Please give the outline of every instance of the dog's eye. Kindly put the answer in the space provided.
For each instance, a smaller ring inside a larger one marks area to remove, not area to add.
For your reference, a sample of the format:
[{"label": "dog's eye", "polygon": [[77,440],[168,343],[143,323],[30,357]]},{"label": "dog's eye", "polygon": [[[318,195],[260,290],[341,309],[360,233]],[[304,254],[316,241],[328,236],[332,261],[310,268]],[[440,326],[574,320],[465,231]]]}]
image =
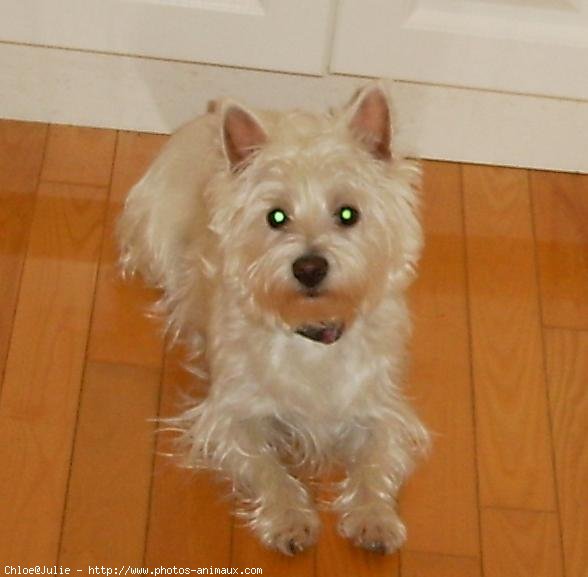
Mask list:
[{"label": "dog's eye", "polygon": [[267,221],[271,228],[280,228],[286,224],[289,219],[286,213],[281,209],[277,208],[270,211],[267,215]]},{"label": "dog's eye", "polygon": [[359,218],[359,212],[355,207],[344,205],[337,211],[336,216],[338,219],[340,224],[344,226],[352,226],[358,222]]}]

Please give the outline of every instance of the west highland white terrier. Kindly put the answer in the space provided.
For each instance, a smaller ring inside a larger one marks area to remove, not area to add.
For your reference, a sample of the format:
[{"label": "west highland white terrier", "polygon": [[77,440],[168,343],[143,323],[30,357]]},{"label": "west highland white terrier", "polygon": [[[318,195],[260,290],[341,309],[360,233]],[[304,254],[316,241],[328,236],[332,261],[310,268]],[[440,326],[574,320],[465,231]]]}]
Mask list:
[{"label": "west highland white terrier", "polygon": [[428,444],[428,434],[404,396],[406,345],[411,326],[404,293],[413,276],[423,241],[418,215],[419,166],[397,154],[392,144],[394,131],[389,100],[381,83],[370,83],[338,113],[252,111],[229,99],[176,131],[141,181],[130,191],[119,226],[123,269],[128,273],[140,272],[148,283],[163,290],[158,308],[164,312],[173,335],[185,341],[192,355],[206,360],[209,395],[175,419],[183,442],[186,466],[214,468],[230,478],[243,506],[241,512],[263,544],[290,555],[316,542],[320,520],[305,481],[332,465],[346,471],[331,504],[340,516],[340,533],[361,547],[381,553],[394,552],[405,540],[406,530],[396,511],[397,492]]}]

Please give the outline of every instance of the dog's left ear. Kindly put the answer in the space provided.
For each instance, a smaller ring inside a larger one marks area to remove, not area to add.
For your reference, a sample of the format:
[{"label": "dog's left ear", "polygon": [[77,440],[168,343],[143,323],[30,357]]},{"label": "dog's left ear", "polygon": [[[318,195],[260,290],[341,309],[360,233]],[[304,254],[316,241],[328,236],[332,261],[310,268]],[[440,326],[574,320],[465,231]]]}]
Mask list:
[{"label": "dog's left ear", "polygon": [[235,102],[226,102],[221,110],[222,126],[222,144],[225,155],[233,172],[237,172],[245,167],[250,160],[252,155],[267,141],[267,134],[258,118],[254,114]]},{"label": "dog's left ear", "polygon": [[375,157],[381,160],[391,160],[392,156],[391,150],[392,128],[391,110],[388,95],[380,82],[372,82],[359,91],[350,104],[345,114],[347,124],[353,135]]}]

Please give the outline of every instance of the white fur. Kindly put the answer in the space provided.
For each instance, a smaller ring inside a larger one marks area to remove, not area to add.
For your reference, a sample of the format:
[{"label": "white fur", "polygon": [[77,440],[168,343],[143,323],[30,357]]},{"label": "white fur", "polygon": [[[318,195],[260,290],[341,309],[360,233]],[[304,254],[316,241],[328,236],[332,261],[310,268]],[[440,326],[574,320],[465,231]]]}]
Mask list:
[{"label": "white fur", "polygon": [[[140,271],[147,281],[163,290],[158,310],[165,315],[173,335],[186,340],[194,357],[206,357],[210,394],[172,422],[181,430],[186,467],[214,467],[231,478],[245,505],[242,512],[264,544],[293,554],[316,540],[319,521],[307,489],[292,472],[321,470],[324,465],[341,464],[349,471],[334,505],[342,513],[341,533],[364,547],[389,553],[404,542],[405,530],[395,511],[396,492],[413,467],[414,458],[426,449],[429,436],[403,396],[405,345],[411,329],[403,292],[412,278],[422,245],[415,188],[419,180],[418,165],[398,157],[389,162],[374,158],[348,124],[364,94],[339,114],[318,116],[302,112],[249,112],[268,137],[239,170],[232,170],[225,152],[221,131],[230,103],[187,124],[174,135],[142,180],[131,190],[119,226],[124,271]],[[292,272],[292,261],[311,250],[324,256],[330,264],[322,299],[304,300]],[[343,321],[346,329],[339,341],[329,345],[314,342],[295,333],[298,324],[307,321]],[[338,207],[349,203],[361,210],[359,223],[344,229],[332,216]],[[267,212],[278,205],[292,217],[285,229],[273,230],[266,222]]]}]

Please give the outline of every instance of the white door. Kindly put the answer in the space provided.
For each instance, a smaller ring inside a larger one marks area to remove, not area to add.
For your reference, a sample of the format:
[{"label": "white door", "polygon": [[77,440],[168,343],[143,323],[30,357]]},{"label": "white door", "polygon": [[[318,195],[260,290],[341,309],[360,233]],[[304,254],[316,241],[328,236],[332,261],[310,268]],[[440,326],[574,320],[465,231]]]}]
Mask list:
[{"label": "white door", "polygon": [[339,73],[389,77],[411,81],[571,98],[588,100],[588,0],[341,0],[337,13],[331,71]]},{"label": "white door", "polygon": [[39,0],[0,0],[0,40],[37,45],[52,46],[180,60],[313,74],[320,74],[327,70],[333,0]]}]

